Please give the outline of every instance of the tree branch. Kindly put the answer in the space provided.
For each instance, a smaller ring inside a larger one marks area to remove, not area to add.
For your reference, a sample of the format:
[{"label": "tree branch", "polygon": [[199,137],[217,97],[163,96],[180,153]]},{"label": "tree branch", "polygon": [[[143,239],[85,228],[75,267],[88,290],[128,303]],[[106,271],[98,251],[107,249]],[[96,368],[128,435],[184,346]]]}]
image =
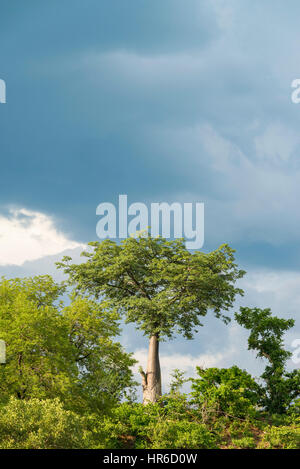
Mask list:
[{"label": "tree branch", "polygon": [[145,372],[143,371],[142,367],[139,367],[139,373],[141,374],[142,378],[142,385],[144,389],[147,385],[147,376]]}]

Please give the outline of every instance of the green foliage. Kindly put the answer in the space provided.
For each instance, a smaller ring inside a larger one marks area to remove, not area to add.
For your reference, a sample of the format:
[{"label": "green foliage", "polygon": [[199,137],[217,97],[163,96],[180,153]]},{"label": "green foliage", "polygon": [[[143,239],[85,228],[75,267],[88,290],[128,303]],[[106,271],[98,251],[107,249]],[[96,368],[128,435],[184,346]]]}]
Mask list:
[{"label": "green foliage", "polygon": [[293,326],[294,321],[274,317],[269,309],[243,308],[235,315],[238,322],[250,331],[248,348],[257,352],[257,356],[269,360],[262,377],[266,386],[259,386],[251,375],[235,366],[225,369],[197,367],[197,377],[192,380],[191,394],[181,394],[181,388],[187,380],[179,369],[174,370],[169,393],[156,402],[145,405],[135,403],[129,398],[134,385],[130,368],[136,361],[114,339],[119,333],[119,316],[124,313],[128,322],[135,322],[146,335],[170,338],[178,331],[190,339],[201,318],[211,309],[217,317],[228,320],[222,313],[231,307],[236,295],[243,293],[233,285],[243,274],[234,263],[233,251],[226,245],[209,254],[188,252],[181,241],[167,241],[161,238],[142,237],[126,239],[121,245],[108,241],[93,244],[93,253],[84,253],[88,261],[79,265],[69,265],[66,258],[61,265],[69,275],[70,283],[77,285],[66,307],[61,299],[67,292],[64,285],[56,283],[48,276],[0,281],[0,338],[7,344],[7,364],[0,367],[0,448],[53,449],[58,448],[157,449],[265,448],[300,449],[300,371],[287,372],[284,367],[291,354],[283,348],[283,334]]},{"label": "green foliage", "polygon": [[259,446],[260,448],[279,449],[300,449],[300,426],[297,427],[293,426],[283,426],[281,427],[269,427],[265,430],[263,438]]},{"label": "green foliage", "polygon": [[[124,403],[114,409],[110,417],[106,417],[101,423],[101,427],[97,432],[102,434],[101,438],[105,442],[106,448],[114,449],[127,448],[133,447],[138,449],[147,448],[212,448],[216,447],[216,437],[204,424],[191,421],[190,415],[187,411],[188,407],[183,410],[181,401],[177,407],[174,401],[179,398],[173,398],[172,405],[162,406],[161,403],[151,404],[144,406],[141,404],[132,404]],[[182,411],[178,413],[178,408]]]},{"label": "green foliage", "polygon": [[217,448],[216,441],[216,436],[212,434],[204,424],[186,421],[160,421],[151,428],[151,444],[150,448],[155,449],[212,449]]},{"label": "green foliage", "polygon": [[170,338],[177,332],[190,339],[196,327],[202,325],[199,318],[206,315],[209,309],[217,316],[226,321],[230,319],[221,312],[230,309],[237,294],[243,294],[242,290],[234,287],[235,281],[243,276],[244,272],[238,269],[234,261],[234,251],[225,244],[212,253],[207,254],[198,251],[191,254],[186,248],[182,240],[168,241],[159,237],[141,236],[137,238],[127,238],[120,245],[110,240],[90,243],[94,252],[84,252],[87,261],[78,265],[70,264],[71,258],[66,257],[57,265],[69,275],[70,284],[75,284],[78,291],[101,298],[106,297],[118,311],[126,316],[127,322],[133,322],[148,336],[157,335]]},{"label": "green foliage", "polygon": [[88,447],[90,442],[88,433],[84,419],[73,412],[65,410],[58,399],[48,400],[44,400],[32,399],[28,401],[12,398],[5,406],[0,408],[0,449],[73,449]]},{"label": "green foliage", "polygon": [[134,403],[124,402],[111,410],[110,415],[105,417],[99,423],[99,419],[95,419],[94,424],[94,432],[100,437],[102,448],[116,449],[132,447],[139,448],[143,448],[148,441],[149,432],[149,428],[157,423],[160,417],[161,407],[157,404],[150,404],[146,406],[138,403]]},{"label": "green foliage", "polygon": [[199,378],[192,379],[192,390],[193,402],[198,405],[207,407],[214,410],[215,414],[223,414],[236,417],[252,416],[256,414],[256,406],[259,398],[260,388],[253,378],[245,371],[240,369],[236,366],[226,369],[211,368],[203,369],[197,366],[197,373]]},{"label": "green foliage", "polygon": [[289,408],[288,413],[291,417],[295,419],[299,419],[300,422],[300,398],[297,398]]},{"label": "green foliage", "polygon": [[215,415],[207,421],[203,407],[208,403],[195,405],[188,396],[177,393],[163,397],[162,402],[147,405],[125,402],[110,409],[109,415],[90,414],[84,416],[66,409],[58,399],[34,399],[26,400],[11,398],[7,404],[0,407],[0,448],[29,449],[83,448],[100,449],[202,449],[225,448],[281,448],[285,449],[300,448],[300,422],[293,421],[292,416],[272,416],[272,425],[258,414],[255,418],[242,418],[231,415]]},{"label": "green foliage", "polygon": [[261,377],[265,382],[264,394],[261,400],[261,405],[265,407],[268,412],[275,413],[285,413],[294,400],[300,396],[300,370],[295,370],[288,372],[285,371],[285,364],[292,354],[283,348],[283,334],[295,324],[293,319],[286,320],[273,316],[270,309],[248,308],[240,308],[240,313],[236,313],[235,317],[238,323],[250,331],[248,342],[248,349],[257,351],[257,356],[263,358],[267,359],[269,363]]},{"label": "green foliage", "polygon": [[164,395],[161,399],[160,405],[163,406],[163,414],[162,414],[164,418],[170,418],[180,420],[187,419],[191,419],[194,415],[196,419],[198,414],[192,406],[189,401],[189,396],[185,394],[171,392],[169,395]]},{"label": "green foliage", "polygon": [[119,343],[112,339],[119,333],[117,313],[106,307],[105,303],[100,304],[91,300],[72,295],[70,304],[66,307],[59,299],[65,288],[61,285],[57,284],[48,276],[25,279],[2,280],[0,284],[0,338],[6,341],[7,349],[7,365],[0,367],[0,395],[3,402],[13,395],[20,399],[37,398],[41,399],[57,397],[73,410],[100,410],[113,404],[124,395],[127,387],[133,385],[130,367],[135,362],[130,355],[125,353]]},{"label": "green foliage", "polygon": [[242,449],[267,448],[271,447],[286,448],[299,448],[299,439],[300,424],[291,422],[287,416],[272,416],[274,423],[270,424],[270,415],[267,422],[259,412],[250,416],[241,417],[224,414],[212,414],[212,418],[206,419],[207,403],[195,405],[194,400],[185,395],[176,394],[163,396],[162,401],[158,403],[146,405],[124,403],[114,408],[111,414],[100,421],[95,419],[93,438],[94,447],[112,449],[187,449],[238,448]]},{"label": "green foliage", "polygon": [[179,392],[182,387],[184,383],[188,381],[188,379],[184,378],[185,373],[181,371],[178,369],[174,369],[172,373],[171,372],[171,377],[172,379],[170,385],[170,392],[171,394],[175,394],[179,393]]},{"label": "green foliage", "polygon": [[242,437],[244,438],[236,439],[233,438],[232,441],[233,448],[244,449],[254,449],[256,446],[256,442],[254,438],[252,437]]},{"label": "green foliage", "polygon": [[272,315],[270,308],[265,309],[240,307],[240,313],[235,313],[235,317],[238,323],[251,331],[248,340],[248,345],[250,350],[257,350],[257,356],[268,359],[272,363],[274,363],[278,366],[284,366],[285,362],[291,355],[291,353],[283,349],[283,342],[282,338],[284,333],[292,327],[293,327],[295,322],[293,319],[285,320]]}]

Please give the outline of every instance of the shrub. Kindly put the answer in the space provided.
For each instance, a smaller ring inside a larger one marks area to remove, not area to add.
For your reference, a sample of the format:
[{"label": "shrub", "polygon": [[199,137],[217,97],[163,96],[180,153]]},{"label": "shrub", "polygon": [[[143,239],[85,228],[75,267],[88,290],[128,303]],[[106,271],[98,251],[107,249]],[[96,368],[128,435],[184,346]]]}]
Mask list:
[{"label": "shrub", "polygon": [[[99,447],[112,449],[123,448],[149,449],[198,448],[216,448],[216,438],[205,425],[190,420],[191,417],[189,413],[178,412],[176,405],[178,398],[174,398],[163,407],[158,403],[145,406],[141,404],[134,404],[124,403],[114,409],[109,417],[106,417],[99,425],[95,425],[94,432],[100,442]],[[181,411],[181,403],[179,399],[179,407]]]},{"label": "shrub", "polygon": [[268,427],[265,432],[263,440],[260,444],[260,448],[281,449],[300,449],[300,426],[283,426],[281,427]]},{"label": "shrub", "polygon": [[258,401],[260,388],[251,376],[245,371],[240,369],[236,366],[226,369],[211,368],[205,369],[197,368],[197,372],[200,378],[192,379],[192,392],[193,402],[201,407],[206,406],[209,408],[214,408],[216,413],[242,417],[255,415],[256,411],[256,405]]},{"label": "shrub", "polygon": [[234,448],[241,449],[255,449],[256,447],[256,443],[253,437],[246,437],[238,439],[233,439],[232,442]]},{"label": "shrub", "polygon": [[145,406],[142,404],[125,402],[112,409],[109,416],[107,416],[101,420],[95,416],[90,417],[90,426],[93,427],[94,443],[97,448],[117,449],[124,448],[132,448],[133,446],[139,448],[147,448],[148,442],[149,427],[159,419],[159,413],[161,410],[160,404],[149,404]]},{"label": "shrub", "polygon": [[216,438],[214,434],[209,431],[205,425],[186,421],[160,421],[150,429],[151,441],[150,449],[211,449],[216,448]]},{"label": "shrub", "polygon": [[89,438],[89,433],[86,428],[84,419],[71,411],[64,410],[63,406],[58,399],[50,400],[43,400],[33,399],[29,401],[19,400],[15,398],[11,398],[7,405],[3,406],[0,410],[0,449],[75,449],[88,447],[90,443]]}]

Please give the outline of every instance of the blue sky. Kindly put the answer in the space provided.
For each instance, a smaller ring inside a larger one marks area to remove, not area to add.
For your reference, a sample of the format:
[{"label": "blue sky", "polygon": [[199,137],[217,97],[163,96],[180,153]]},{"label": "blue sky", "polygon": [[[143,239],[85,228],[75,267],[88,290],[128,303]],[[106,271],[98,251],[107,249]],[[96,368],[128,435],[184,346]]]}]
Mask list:
[{"label": "blue sky", "polygon": [[[205,250],[212,250],[225,241],[237,249],[238,263],[250,273],[244,281],[247,292],[244,303],[271,307],[281,315],[299,317],[300,299],[298,289],[300,274],[300,212],[298,206],[300,195],[300,106],[291,102],[291,81],[300,77],[299,28],[300,4],[295,0],[286,3],[276,0],[163,0],[54,0],[50,2],[13,0],[0,2],[0,78],[5,80],[7,88],[7,103],[0,106],[0,153],[1,157],[0,220],[2,243],[0,250],[0,273],[7,275],[29,275],[46,272],[65,249],[71,250],[77,256],[82,244],[96,238],[96,207],[101,201],[117,202],[118,194],[128,194],[130,202],[180,201],[205,203]],[[230,364],[239,356],[243,367],[250,363],[247,352],[240,353],[242,332],[234,325],[227,329],[208,318],[208,326],[192,344],[179,340],[164,346],[171,367],[175,352],[196,361],[200,355],[217,364]],[[142,351],[145,339],[134,336],[131,328],[127,328],[122,338],[129,348]]]}]

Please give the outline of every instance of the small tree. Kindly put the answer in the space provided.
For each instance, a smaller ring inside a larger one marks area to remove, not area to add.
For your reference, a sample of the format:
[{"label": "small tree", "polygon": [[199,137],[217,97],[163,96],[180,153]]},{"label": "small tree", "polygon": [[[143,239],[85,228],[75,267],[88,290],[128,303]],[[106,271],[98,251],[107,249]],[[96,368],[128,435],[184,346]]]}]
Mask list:
[{"label": "small tree", "polygon": [[120,344],[113,339],[119,333],[118,322],[118,315],[103,304],[87,299],[72,295],[69,306],[64,306],[60,298],[65,289],[62,285],[55,283],[49,275],[31,278],[0,280],[0,339],[5,340],[7,347],[6,365],[0,367],[0,400],[7,400],[11,395],[23,401],[34,398],[42,399],[58,397],[71,410],[101,410],[122,398],[127,388],[133,385],[131,367],[135,362],[131,355],[124,352]]},{"label": "small tree", "polygon": [[201,408],[209,409],[217,414],[219,413],[225,415],[243,417],[250,416],[255,414],[255,409],[260,393],[260,388],[250,374],[236,366],[229,368],[213,368],[203,369],[197,366],[197,371],[198,377],[191,379],[192,383],[192,391],[193,403],[200,405]]},{"label": "small tree", "polygon": [[269,364],[261,376],[266,384],[265,392],[261,402],[264,407],[270,412],[279,413],[284,413],[290,405],[300,395],[300,374],[298,369],[291,372],[285,372],[285,364],[292,354],[283,348],[283,336],[285,332],[295,325],[293,319],[286,320],[273,316],[269,308],[265,309],[241,307],[240,312],[235,314],[235,318],[239,324],[251,331],[248,340],[248,350],[257,350],[257,356],[268,360]]},{"label": "small tree", "polygon": [[195,252],[191,253],[185,247],[183,240],[168,241],[162,238],[153,238],[149,236],[141,235],[137,238],[128,238],[119,245],[111,240],[90,243],[94,252],[84,252],[87,262],[77,265],[68,265],[72,258],[66,257],[59,264],[69,276],[70,283],[76,285],[78,290],[95,296],[99,299],[104,297],[126,317],[126,322],[134,322],[149,338],[149,353],[146,373],[141,369],[144,403],[155,402],[161,395],[161,377],[159,357],[159,341],[172,338],[177,331],[190,340],[196,327],[201,325],[200,318],[206,315],[209,309],[226,322],[230,319],[222,314],[222,310],[228,310],[232,305],[236,295],[243,293],[241,289],[235,288],[234,284],[237,279],[243,276],[244,272],[238,269],[234,261],[234,251],[225,244],[212,253]]},{"label": "small tree", "polygon": [[173,395],[180,394],[180,391],[183,385],[191,379],[185,378],[185,372],[181,371],[181,370],[176,368],[172,371],[171,376],[172,379],[170,385],[170,394]]}]

